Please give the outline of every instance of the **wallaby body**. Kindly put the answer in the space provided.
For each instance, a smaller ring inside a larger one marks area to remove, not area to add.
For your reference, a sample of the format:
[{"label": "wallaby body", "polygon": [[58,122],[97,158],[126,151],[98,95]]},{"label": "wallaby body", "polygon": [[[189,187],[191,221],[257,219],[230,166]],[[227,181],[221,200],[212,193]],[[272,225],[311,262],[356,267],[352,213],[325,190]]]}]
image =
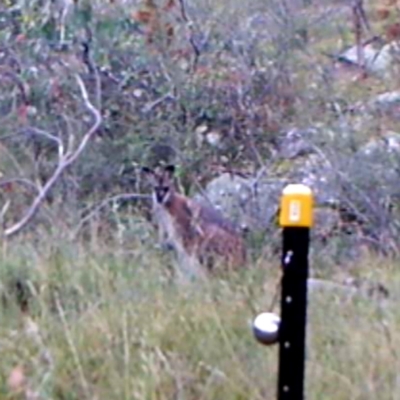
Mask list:
[{"label": "wallaby body", "polygon": [[150,177],[153,188],[153,211],[159,228],[160,238],[165,239],[173,246],[177,253],[179,262],[197,273],[200,264],[205,264],[210,268],[213,264],[220,263],[230,267],[244,266],[246,259],[246,250],[244,242],[237,228],[218,211],[212,207],[204,205],[178,193],[175,189],[173,183],[173,176],[174,170],[173,165],[165,168],[154,171],[144,167],[144,172]]}]

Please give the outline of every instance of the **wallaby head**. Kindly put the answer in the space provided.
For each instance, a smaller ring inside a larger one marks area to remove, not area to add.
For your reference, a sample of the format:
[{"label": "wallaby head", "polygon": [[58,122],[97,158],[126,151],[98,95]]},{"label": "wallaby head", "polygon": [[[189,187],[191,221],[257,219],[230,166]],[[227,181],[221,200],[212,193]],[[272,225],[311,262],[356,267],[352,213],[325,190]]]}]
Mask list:
[{"label": "wallaby head", "polygon": [[143,167],[142,170],[147,176],[149,180],[153,187],[153,194],[155,202],[161,204],[166,204],[170,201],[172,193],[174,192],[173,177],[175,170],[175,166],[169,164],[168,166],[154,170],[147,167]]}]

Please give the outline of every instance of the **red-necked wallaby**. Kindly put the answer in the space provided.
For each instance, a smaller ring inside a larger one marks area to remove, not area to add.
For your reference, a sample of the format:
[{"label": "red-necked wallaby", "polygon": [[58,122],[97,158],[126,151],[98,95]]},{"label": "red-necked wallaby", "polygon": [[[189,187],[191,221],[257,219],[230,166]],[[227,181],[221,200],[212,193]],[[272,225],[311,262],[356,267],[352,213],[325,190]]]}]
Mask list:
[{"label": "red-necked wallaby", "polygon": [[[206,264],[209,268],[219,261],[229,267],[235,267],[244,266],[246,261],[246,249],[244,241],[238,229],[217,210],[209,206],[206,206],[178,193],[175,189],[173,179],[175,169],[172,165],[154,170],[144,167],[143,171],[149,178],[153,188],[153,210],[161,237],[167,239],[177,252],[180,264]],[[183,268],[197,268],[189,265],[182,265]],[[185,271],[190,273],[194,271]]]}]

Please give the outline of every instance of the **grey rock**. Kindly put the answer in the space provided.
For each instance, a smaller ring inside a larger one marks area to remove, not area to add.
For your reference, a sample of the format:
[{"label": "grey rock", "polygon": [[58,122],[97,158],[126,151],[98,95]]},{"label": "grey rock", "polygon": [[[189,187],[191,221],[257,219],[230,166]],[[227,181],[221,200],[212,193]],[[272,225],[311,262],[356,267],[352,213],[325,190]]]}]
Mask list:
[{"label": "grey rock", "polygon": [[[398,45],[395,43],[389,43],[378,49],[374,44],[369,44],[363,47],[363,55],[366,69],[370,72],[375,74],[383,78],[389,77],[391,72],[391,68],[396,60],[395,58],[395,54],[398,50]],[[356,65],[358,64],[358,50],[357,46],[353,46],[341,54],[342,58]]]},{"label": "grey rock", "polygon": [[310,141],[312,137],[315,133],[315,129],[303,130],[293,128],[288,132],[281,141],[279,147],[280,156],[287,159],[291,159],[309,154],[313,152],[313,147]]},{"label": "grey rock", "polygon": [[264,229],[269,225],[271,220],[276,213],[278,208],[279,196],[283,184],[278,181],[269,182],[264,180],[258,180],[225,173],[210,182],[206,187],[203,193],[198,193],[195,197],[196,200],[201,202],[210,203],[237,224],[244,229],[249,229],[255,231]]},{"label": "grey rock", "polygon": [[387,131],[382,134],[378,137],[372,139],[362,146],[360,148],[358,152],[359,157],[364,157],[367,161],[372,161],[372,158],[381,156],[382,155],[386,156],[390,154],[400,154],[400,133],[392,131]]},{"label": "grey rock", "polygon": [[387,132],[363,144],[356,143],[355,149],[351,147],[351,131],[343,132],[323,131],[313,128],[302,130],[294,129],[282,136],[278,148],[276,160],[272,160],[270,166],[262,168],[252,177],[233,176],[224,173],[210,182],[204,189],[204,194],[198,194],[196,198],[209,202],[220,209],[224,214],[249,231],[269,235],[277,230],[276,218],[283,188],[290,183],[301,183],[311,187],[315,200],[315,223],[312,233],[312,259],[323,265],[342,265],[359,258],[368,249],[383,251],[393,251],[398,236],[395,232],[400,229],[393,217],[393,209],[400,213],[396,205],[400,200],[400,191],[398,183],[400,176],[400,134],[396,132]]},{"label": "grey rock", "polygon": [[367,102],[365,107],[366,111],[363,116],[366,121],[367,118],[368,113],[373,116],[377,114],[390,116],[392,119],[399,120],[400,112],[400,91],[392,91],[383,93],[373,98]]}]

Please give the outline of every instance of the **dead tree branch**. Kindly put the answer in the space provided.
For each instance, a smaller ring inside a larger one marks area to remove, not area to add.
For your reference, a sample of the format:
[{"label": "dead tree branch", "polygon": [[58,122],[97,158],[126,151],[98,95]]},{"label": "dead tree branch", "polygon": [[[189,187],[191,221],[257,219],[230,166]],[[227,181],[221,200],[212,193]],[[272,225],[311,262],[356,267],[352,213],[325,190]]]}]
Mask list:
[{"label": "dead tree branch", "polygon": [[91,127],[84,135],[78,146],[74,149],[69,148],[65,154],[60,141],[59,146],[59,155],[60,157],[58,165],[52,175],[42,188],[40,188],[39,192],[26,212],[24,216],[20,220],[10,227],[5,229],[3,233],[3,237],[9,237],[19,232],[32,218],[36,213],[51,189],[66,169],[77,160],[102,123],[102,119],[100,111],[94,107],[89,98],[86,87],[81,78],[77,73],[75,78],[80,90],[86,109],[93,115],[94,121]]},{"label": "dead tree branch", "polygon": [[40,136],[53,142],[58,146],[58,154],[60,160],[63,156],[65,151],[63,142],[62,142],[61,138],[54,135],[46,131],[34,127],[30,127],[30,128],[24,130],[23,134],[24,133],[27,135],[33,135]]}]

